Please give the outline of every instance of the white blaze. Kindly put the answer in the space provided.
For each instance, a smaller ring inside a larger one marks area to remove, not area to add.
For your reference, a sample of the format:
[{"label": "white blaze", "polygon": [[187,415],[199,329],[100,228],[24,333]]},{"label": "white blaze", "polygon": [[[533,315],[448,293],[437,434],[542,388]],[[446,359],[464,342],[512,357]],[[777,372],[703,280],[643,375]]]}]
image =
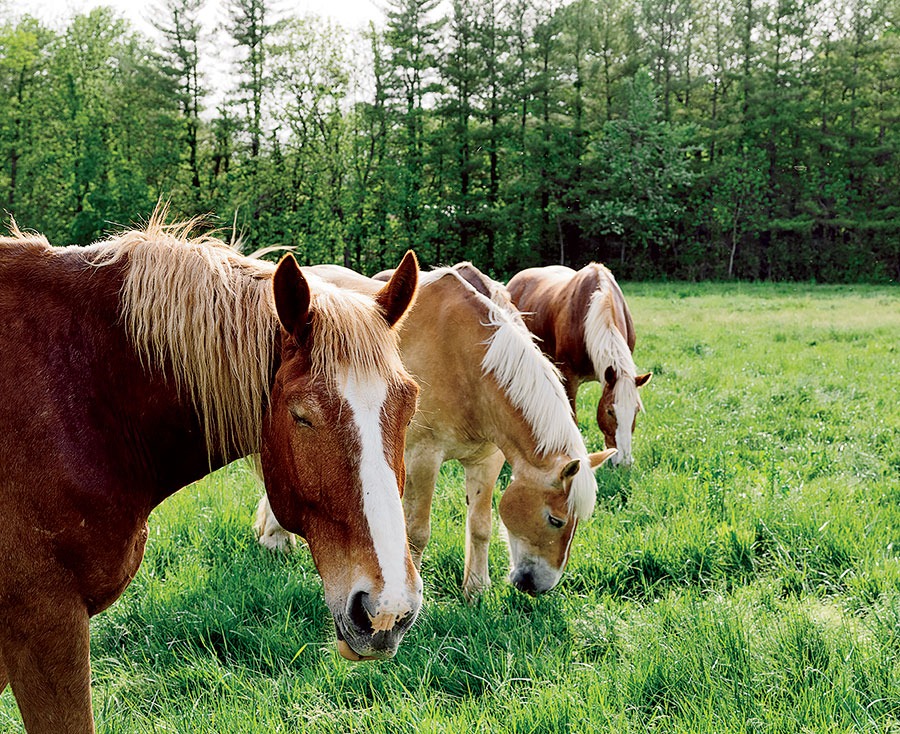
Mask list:
[{"label": "white blaze", "polygon": [[360,474],[363,497],[363,510],[368,523],[375,551],[382,573],[384,588],[378,599],[377,613],[404,616],[413,609],[408,601],[406,554],[407,544],[405,522],[395,474],[389,465],[385,456],[381,424],[381,413],[389,389],[383,380],[371,377],[361,379],[351,374],[346,381],[344,396],[352,411],[361,441]]},{"label": "white blaze", "polygon": [[632,451],[633,427],[635,415],[640,405],[640,399],[633,378],[629,376],[625,376],[618,380],[613,389],[614,397],[614,408],[617,420],[616,437],[616,443],[617,453],[612,456],[610,460],[614,465],[620,465],[630,466],[633,461]]}]

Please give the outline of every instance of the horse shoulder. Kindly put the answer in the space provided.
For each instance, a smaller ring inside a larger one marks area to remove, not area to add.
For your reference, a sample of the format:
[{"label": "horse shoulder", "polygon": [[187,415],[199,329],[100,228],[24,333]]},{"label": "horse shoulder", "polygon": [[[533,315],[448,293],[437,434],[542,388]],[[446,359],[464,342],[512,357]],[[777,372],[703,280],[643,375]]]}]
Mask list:
[{"label": "horse shoulder", "polygon": [[483,305],[473,291],[455,275],[449,272],[442,276],[425,278],[416,303],[403,325],[401,333],[401,351],[404,365],[421,387],[418,413],[408,436],[414,440],[426,433],[432,434],[432,440],[445,444],[459,441],[461,436],[467,436],[468,413],[475,408],[472,396],[478,395],[482,379],[481,358],[477,345],[482,345],[489,337]]}]

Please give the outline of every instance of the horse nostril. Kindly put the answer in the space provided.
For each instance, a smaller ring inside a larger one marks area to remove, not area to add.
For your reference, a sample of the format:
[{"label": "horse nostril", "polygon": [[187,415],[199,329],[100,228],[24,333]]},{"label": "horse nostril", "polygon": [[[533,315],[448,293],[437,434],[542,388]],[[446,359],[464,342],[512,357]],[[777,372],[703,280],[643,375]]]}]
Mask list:
[{"label": "horse nostril", "polygon": [[515,575],[511,580],[514,586],[519,590],[532,596],[536,594],[536,586],[534,577],[532,573],[526,571],[522,571],[515,574]]},{"label": "horse nostril", "polygon": [[371,603],[369,594],[363,591],[359,591],[352,596],[349,603],[348,613],[351,620],[358,630],[370,634],[373,632],[372,624],[371,620],[374,615],[374,610],[370,608]]}]

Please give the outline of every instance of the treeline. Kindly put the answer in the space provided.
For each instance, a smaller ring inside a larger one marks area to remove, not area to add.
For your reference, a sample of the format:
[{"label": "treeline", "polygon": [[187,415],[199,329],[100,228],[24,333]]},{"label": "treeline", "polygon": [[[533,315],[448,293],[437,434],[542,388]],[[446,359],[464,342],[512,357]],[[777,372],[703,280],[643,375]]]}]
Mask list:
[{"label": "treeline", "polygon": [[[180,218],[213,212],[217,225],[237,228],[246,249],[292,243],[309,262],[334,261],[369,273],[395,263],[411,247],[427,265],[469,259],[501,278],[533,263],[605,261],[622,277],[872,280],[900,279],[900,0],[579,0],[561,5],[529,0],[387,0],[384,21],[354,35],[318,17],[274,17],[272,0],[230,0],[217,42],[202,21],[202,0],[163,0],[154,13],[155,37],[140,34],[108,8],[73,17],[65,29],[53,29],[28,16],[0,25],[0,203],[22,226],[39,230],[58,243],[85,243],[145,217],[164,198]],[[210,56],[220,73],[203,73]]]}]

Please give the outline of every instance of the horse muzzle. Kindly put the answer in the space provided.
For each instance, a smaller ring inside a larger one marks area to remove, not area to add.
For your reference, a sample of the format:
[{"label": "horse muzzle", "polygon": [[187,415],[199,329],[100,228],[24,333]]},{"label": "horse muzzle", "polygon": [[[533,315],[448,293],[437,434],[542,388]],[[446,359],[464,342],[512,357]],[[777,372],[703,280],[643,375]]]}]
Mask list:
[{"label": "horse muzzle", "polygon": [[529,595],[534,596],[547,592],[556,586],[562,575],[561,571],[555,571],[542,559],[538,561],[522,563],[511,570],[509,577],[510,583],[518,590]]},{"label": "horse muzzle", "polygon": [[333,614],[338,641],[338,650],[343,657],[351,661],[385,659],[394,657],[403,637],[416,620],[421,604],[421,590],[413,598],[397,603],[376,603],[366,591],[357,591],[351,595],[344,610],[339,614]]}]

